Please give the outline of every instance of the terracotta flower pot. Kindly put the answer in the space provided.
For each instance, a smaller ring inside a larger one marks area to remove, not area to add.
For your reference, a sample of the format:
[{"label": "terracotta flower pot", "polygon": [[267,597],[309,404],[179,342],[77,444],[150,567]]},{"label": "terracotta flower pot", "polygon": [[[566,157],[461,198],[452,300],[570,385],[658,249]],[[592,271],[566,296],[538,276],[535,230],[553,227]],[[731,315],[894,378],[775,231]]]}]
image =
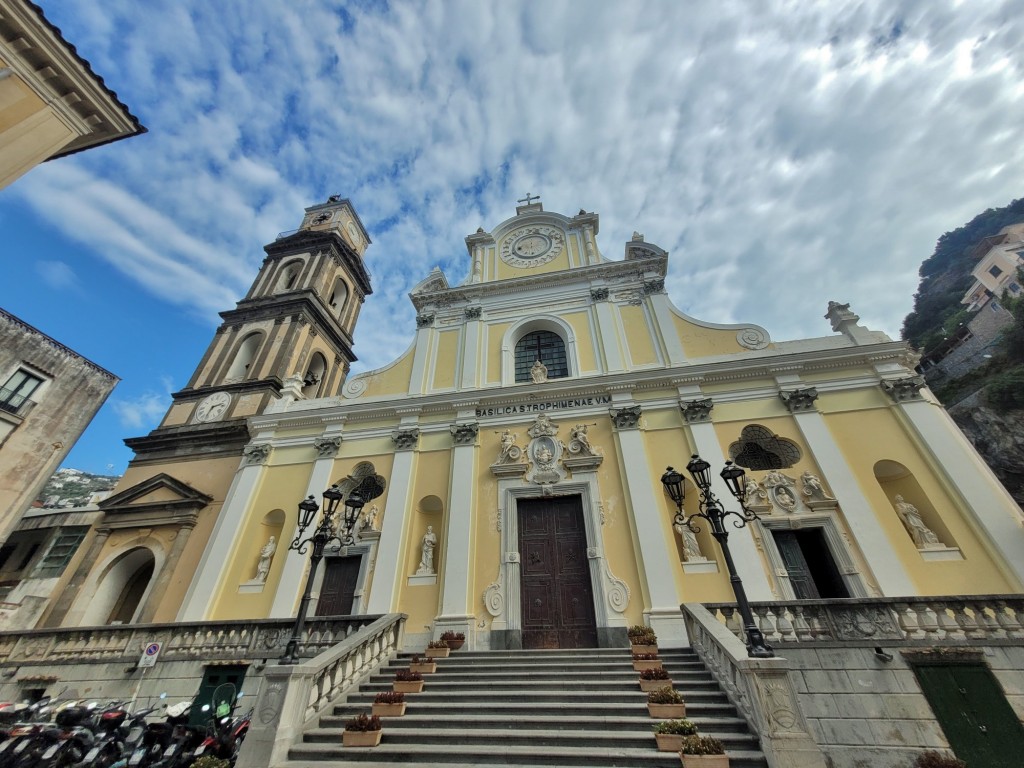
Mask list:
[{"label": "terracotta flower pot", "polygon": [[682,736],[677,734],[667,734],[655,733],[658,751],[670,752],[674,752],[678,753],[681,748]]},{"label": "terracotta flower pot", "polygon": [[444,647],[442,648],[426,648],[425,654],[427,658],[441,658],[448,657],[450,652],[450,647]]},{"label": "terracotta flower pot", "polygon": [[465,638],[460,640],[447,640],[448,644],[449,650],[458,650],[464,646],[465,642]]},{"label": "terracotta flower pot", "polygon": [[421,692],[424,687],[424,681],[420,680],[416,681],[403,681],[395,680],[393,683],[393,689],[395,692],[416,693]]},{"label": "terracotta flower pot", "polygon": [[646,692],[651,692],[667,686],[672,686],[673,684],[672,679],[652,680],[648,680],[640,679],[639,682],[641,691]]},{"label": "terracotta flower pot", "polygon": [[431,661],[431,662],[410,663],[410,670],[422,674],[427,674],[436,672],[437,665],[436,662]]},{"label": "terracotta flower pot", "polygon": [[644,645],[633,644],[631,649],[633,654],[657,654],[658,650],[658,646],[655,644],[650,645],[642,644]]},{"label": "terracotta flower pot", "polygon": [[399,717],[404,715],[406,711],[407,701],[394,704],[380,703],[374,703],[372,706],[372,714],[381,717]]},{"label": "terracotta flower pot", "polygon": [[681,763],[684,768],[729,768],[729,755],[687,755],[683,754],[681,757]]},{"label": "terracotta flower pot", "polygon": [[633,660],[633,667],[635,671],[642,671],[648,669],[662,668],[662,661],[659,659],[655,659],[651,660]]},{"label": "terracotta flower pot", "polygon": [[647,706],[651,717],[658,719],[681,719],[686,717],[686,707],[685,703],[675,704],[657,704],[649,702]]},{"label": "terracotta flower pot", "polygon": [[353,731],[345,730],[343,733],[343,747],[374,747],[380,744],[382,736],[382,730],[370,731]]}]

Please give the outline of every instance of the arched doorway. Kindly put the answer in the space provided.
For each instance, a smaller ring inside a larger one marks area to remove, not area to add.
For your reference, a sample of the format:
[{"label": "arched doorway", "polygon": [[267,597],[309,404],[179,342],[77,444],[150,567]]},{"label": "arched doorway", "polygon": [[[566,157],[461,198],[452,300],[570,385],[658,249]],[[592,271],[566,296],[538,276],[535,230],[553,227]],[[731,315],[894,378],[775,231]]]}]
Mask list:
[{"label": "arched doorway", "polygon": [[147,547],[136,547],[120,556],[107,568],[106,572],[100,579],[82,621],[83,626],[116,623],[130,623],[139,609],[151,583],[155,568],[155,559],[153,554]]}]

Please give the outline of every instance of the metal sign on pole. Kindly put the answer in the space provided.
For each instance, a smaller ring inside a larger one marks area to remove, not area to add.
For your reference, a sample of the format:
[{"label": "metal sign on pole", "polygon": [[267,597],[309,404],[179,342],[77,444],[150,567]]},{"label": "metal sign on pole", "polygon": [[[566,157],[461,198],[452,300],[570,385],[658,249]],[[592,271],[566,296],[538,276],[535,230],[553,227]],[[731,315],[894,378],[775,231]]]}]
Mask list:
[{"label": "metal sign on pole", "polygon": [[151,642],[146,646],[138,663],[138,667],[145,668],[154,666],[161,650],[161,643],[157,642]]}]

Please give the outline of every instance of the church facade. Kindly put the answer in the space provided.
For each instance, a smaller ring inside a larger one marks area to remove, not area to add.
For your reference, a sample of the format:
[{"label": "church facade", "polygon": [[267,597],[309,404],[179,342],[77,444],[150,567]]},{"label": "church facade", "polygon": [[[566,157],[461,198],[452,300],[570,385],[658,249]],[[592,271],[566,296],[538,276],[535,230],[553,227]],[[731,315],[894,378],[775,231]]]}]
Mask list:
[{"label": "church facade", "polygon": [[[462,632],[474,648],[625,646],[628,625],[650,624],[666,648],[687,643],[679,604],[733,599],[722,554],[709,532],[673,528],[675,506],[663,490],[661,475],[697,454],[712,464],[716,495],[737,507],[716,473],[729,459],[747,470],[745,505],[761,518],[729,536],[732,554],[751,600],[776,600],[1020,593],[1024,581],[1022,513],[926,388],[907,345],[861,326],[849,306],[829,301],[820,337],[778,342],[756,324],[722,325],[689,317],[673,305],[665,290],[669,254],[635,232],[620,258],[607,258],[598,245],[599,216],[582,210],[573,217],[551,212],[529,199],[506,221],[466,237],[468,278],[454,286],[436,269],[409,294],[418,314],[408,351],[381,369],[349,376],[359,308],[373,289],[363,261],[370,240],[349,201],[336,197],[306,210],[300,229],[275,240],[248,295],[225,318],[202,361],[156,431],[130,441],[135,458],[64,580],[40,626],[292,617],[297,610],[310,560],[287,547],[297,533],[298,503],[333,486],[367,496],[352,545],[329,551],[313,585],[316,615],[407,613],[405,645],[415,649],[447,630]],[[697,512],[697,489],[687,481],[684,510]]]}]

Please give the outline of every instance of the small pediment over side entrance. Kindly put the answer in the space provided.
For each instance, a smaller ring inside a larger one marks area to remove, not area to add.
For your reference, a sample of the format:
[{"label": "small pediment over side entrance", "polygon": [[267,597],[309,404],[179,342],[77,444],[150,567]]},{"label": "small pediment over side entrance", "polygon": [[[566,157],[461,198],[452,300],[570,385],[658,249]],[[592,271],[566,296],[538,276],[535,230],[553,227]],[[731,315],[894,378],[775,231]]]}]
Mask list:
[{"label": "small pediment over side entrance", "polygon": [[99,525],[109,528],[149,527],[169,525],[194,524],[200,510],[212,501],[213,497],[165,473],[160,473],[120,492],[100,502],[99,507],[105,513]]}]

